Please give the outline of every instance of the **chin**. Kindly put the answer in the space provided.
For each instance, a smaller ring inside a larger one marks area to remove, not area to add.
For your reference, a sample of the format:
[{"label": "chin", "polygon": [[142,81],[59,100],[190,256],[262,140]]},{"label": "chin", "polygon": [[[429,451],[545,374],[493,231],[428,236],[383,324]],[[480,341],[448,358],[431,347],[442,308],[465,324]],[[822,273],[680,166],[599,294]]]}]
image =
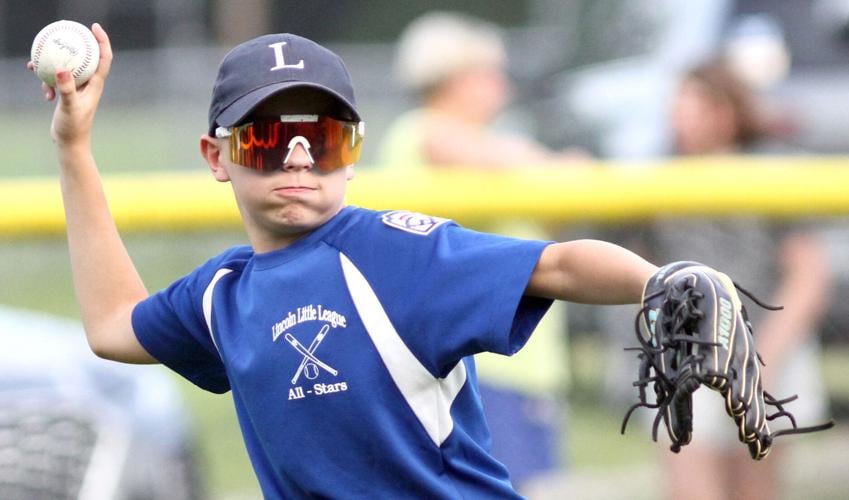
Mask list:
[{"label": "chin", "polygon": [[301,206],[290,206],[281,210],[276,218],[275,222],[284,228],[290,229],[296,232],[306,231],[319,226],[325,222],[330,216],[315,210],[305,208]]}]

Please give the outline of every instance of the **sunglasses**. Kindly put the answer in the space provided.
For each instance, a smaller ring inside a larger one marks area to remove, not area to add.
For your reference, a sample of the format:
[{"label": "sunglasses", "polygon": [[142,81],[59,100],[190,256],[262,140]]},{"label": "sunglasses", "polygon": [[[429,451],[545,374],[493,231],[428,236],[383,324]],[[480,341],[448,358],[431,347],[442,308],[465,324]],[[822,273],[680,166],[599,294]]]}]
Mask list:
[{"label": "sunglasses", "polygon": [[271,172],[285,165],[298,144],[302,145],[312,163],[323,172],[328,173],[357,162],[359,158],[364,134],[364,122],[340,121],[326,116],[314,115],[282,115],[278,119],[260,120],[233,127],[218,127],[215,131],[216,138],[228,138],[230,147],[230,160],[236,164],[262,172]]}]

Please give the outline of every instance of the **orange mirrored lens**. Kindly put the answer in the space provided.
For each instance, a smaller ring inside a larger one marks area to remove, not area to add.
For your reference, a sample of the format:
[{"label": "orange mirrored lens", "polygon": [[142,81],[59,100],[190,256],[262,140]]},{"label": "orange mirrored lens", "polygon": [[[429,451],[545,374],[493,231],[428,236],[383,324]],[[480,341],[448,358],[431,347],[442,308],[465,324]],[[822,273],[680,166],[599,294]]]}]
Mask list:
[{"label": "orange mirrored lens", "polygon": [[301,136],[309,142],[311,155],[319,169],[326,173],[357,162],[360,155],[362,140],[361,128],[357,122],[345,122],[326,117],[319,117],[317,121],[301,121],[289,122],[274,120],[257,121],[232,128],[230,139],[230,158],[233,163],[261,171],[272,171],[282,167],[289,150],[290,141],[296,137]]}]

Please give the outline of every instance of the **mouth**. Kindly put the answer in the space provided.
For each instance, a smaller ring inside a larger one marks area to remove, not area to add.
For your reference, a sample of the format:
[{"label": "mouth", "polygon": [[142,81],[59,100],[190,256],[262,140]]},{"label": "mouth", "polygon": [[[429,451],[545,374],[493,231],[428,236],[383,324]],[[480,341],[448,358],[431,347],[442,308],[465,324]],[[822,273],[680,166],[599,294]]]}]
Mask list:
[{"label": "mouth", "polygon": [[305,186],[299,186],[284,186],[274,189],[274,192],[284,195],[293,195],[304,194],[316,191],[316,188]]}]

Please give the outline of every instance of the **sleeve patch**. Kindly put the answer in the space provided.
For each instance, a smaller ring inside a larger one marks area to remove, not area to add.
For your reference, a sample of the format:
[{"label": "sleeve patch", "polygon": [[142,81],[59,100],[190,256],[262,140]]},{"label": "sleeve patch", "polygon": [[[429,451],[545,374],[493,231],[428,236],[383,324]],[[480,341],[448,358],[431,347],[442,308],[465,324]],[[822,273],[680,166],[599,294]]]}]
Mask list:
[{"label": "sleeve patch", "polygon": [[418,235],[428,235],[438,227],[450,220],[407,211],[392,211],[382,215],[381,219],[384,224],[390,227]]}]

